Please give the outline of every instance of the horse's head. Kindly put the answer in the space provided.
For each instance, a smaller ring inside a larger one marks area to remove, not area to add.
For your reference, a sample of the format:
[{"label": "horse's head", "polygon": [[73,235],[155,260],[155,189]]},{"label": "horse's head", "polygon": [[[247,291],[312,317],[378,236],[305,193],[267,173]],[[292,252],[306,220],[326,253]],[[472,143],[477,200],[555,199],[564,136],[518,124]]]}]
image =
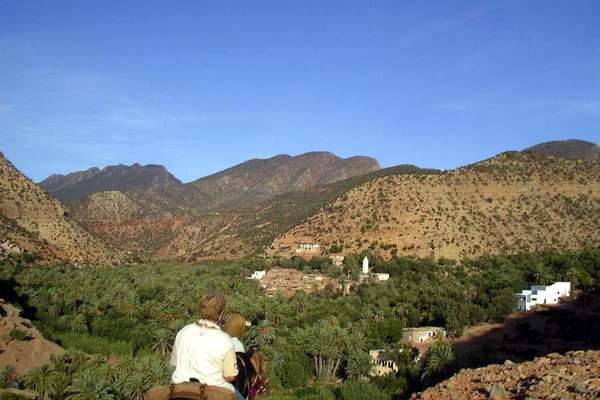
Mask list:
[{"label": "horse's head", "polygon": [[257,349],[252,349],[251,352],[250,359],[254,372],[250,379],[250,383],[251,387],[255,389],[259,393],[264,392],[268,383],[266,361],[265,355]]}]

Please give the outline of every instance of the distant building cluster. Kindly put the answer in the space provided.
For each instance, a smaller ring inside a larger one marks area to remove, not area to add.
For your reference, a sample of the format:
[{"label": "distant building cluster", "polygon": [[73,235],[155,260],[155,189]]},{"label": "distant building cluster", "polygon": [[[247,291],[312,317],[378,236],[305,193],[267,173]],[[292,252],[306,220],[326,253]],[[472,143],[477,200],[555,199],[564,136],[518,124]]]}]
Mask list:
[{"label": "distant building cluster", "polygon": [[274,268],[268,271],[262,270],[254,272],[248,279],[258,280],[265,293],[269,296],[272,296],[279,292],[288,297],[293,296],[298,289],[308,293],[322,290],[329,286],[334,290],[340,290],[341,286],[336,280],[327,276],[320,274],[306,274],[293,268]]},{"label": "distant building cluster", "polygon": [[[418,327],[404,328],[401,342],[409,346],[418,350],[418,355],[415,361],[417,361],[424,352],[437,340],[442,340],[446,338],[446,332],[444,328],[440,327],[430,327]],[[375,376],[382,376],[398,372],[398,367],[395,360],[398,352],[402,352],[402,349],[396,350],[390,350],[378,349],[376,350],[370,350],[371,364],[371,369],[368,375]]]},{"label": "distant building cluster", "polygon": [[548,286],[536,285],[532,285],[529,290],[523,290],[515,295],[517,299],[517,310],[525,312],[529,311],[534,307],[538,305],[547,305],[557,304],[570,296],[571,288],[571,282],[556,282]]}]

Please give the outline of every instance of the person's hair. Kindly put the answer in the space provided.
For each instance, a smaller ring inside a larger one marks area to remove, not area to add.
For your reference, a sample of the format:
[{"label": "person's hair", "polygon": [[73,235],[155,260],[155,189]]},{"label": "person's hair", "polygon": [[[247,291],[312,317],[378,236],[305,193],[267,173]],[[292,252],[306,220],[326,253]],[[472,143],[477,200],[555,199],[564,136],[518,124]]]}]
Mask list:
[{"label": "person's hair", "polygon": [[201,301],[199,306],[200,316],[204,319],[210,320],[216,322],[221,318],[226,306],[226,302],[225,298],[222,294],[218,293],[211,293],[204,296]]},{"label": "person's hair", "polygon": [[239,313],[232,313],[224,325],[223,330],[231,336],[233,337],[237,337],[238,339],[242,337],[246,326],[246,321],[244,317]]}]

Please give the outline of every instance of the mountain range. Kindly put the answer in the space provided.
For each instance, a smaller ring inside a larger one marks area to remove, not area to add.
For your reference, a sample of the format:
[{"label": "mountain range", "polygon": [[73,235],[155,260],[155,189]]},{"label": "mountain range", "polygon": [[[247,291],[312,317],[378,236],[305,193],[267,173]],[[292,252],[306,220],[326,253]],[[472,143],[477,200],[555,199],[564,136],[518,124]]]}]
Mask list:
[{"label": "mountain range", "polygon": [[160,165],[142,165],[135,163],[129,166],[123,164],[112,166],[108,166],[102,169],[95,167],[82,171],[73,172],[66,175],[54,174],[37,184],[63,202],[68,204],[85,197],[92,193],[115,190],[120,191],[155,188],[164,188],[182,184],[177,178],[167,171],[165,167]]},{"label": "mountain range", "polygon": [[101,241],[87,231],[77,222],[72,219],[66,207],[40,187],[35,184],[21,173],[0,153],[0,255],[12,252],[26,252],[38,254],[43,260],[67,260],[77,263],[89,262],[94,263],[110,263],[119,259],[119,252],[113,251]]},{"label": "mountain range", "polygon": [[[334,244],[345,253],[369,249],[387,257],[397,254],[456,258],[486,254],[550,248],[570,248],[599,243],[600,187],[600,153],[596,144],[573,140],[536,145],[521,152],[508,152],[475,164],[448,171],[419,168],[409,165],[381,169],[376,160],[368,157],[341,158],[327,152],[312,152],[295,156],[279,155],[266,159],[254,159],[188,183],[182,183],[162,166],[133,164],[94,168],[65,175],[52,175],[40,183],[48,192],[33,184],[2,157],[0,224],[4,248],[17,248],[60,259],[95,262],[111,262],[127,253],[146,258],[192,261],[209,258],[235,258],[257,255],[292,256],[298,241],[320,242],[325,252]],[[50,194],[60,198],[66,206],[57,201]]]}]

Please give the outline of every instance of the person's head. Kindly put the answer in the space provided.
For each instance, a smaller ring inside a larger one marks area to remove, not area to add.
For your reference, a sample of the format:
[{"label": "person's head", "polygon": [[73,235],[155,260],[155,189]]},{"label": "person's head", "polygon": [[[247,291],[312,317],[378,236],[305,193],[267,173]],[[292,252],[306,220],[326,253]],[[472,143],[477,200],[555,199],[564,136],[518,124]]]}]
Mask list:
[{"label": "person's head", "polygon": [[241,314],[237,313],[232,313],[224,325],[223,330],[231,336],[233,337],[237,337],[238,339],[242,337],[245,329],[246,324],[246,320]]},{"label": "person's head", "polygon": [[203,297],[200,303],[199,309],[201,318],[215,322],[217,322],[222,319],[226,304],[225,298],[222,294],[218,293],[210,293]]}]

